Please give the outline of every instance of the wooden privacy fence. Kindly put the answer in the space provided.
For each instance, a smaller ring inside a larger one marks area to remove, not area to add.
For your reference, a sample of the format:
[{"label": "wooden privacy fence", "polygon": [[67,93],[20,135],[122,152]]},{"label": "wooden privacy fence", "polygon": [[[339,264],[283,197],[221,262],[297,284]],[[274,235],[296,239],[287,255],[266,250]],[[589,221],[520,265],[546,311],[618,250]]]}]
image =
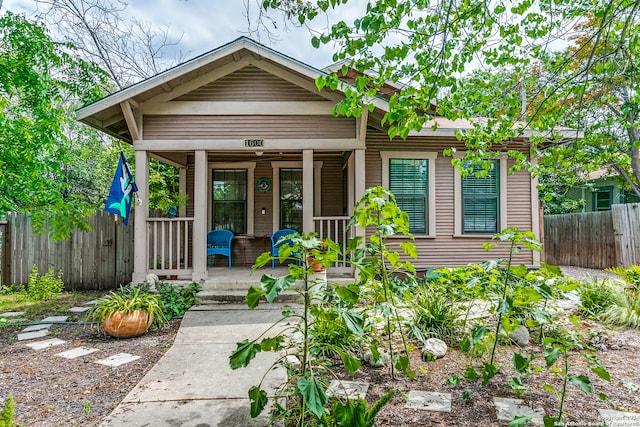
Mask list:
[{"label": "wooden privacy fence", "polygon": [[4,232],[11,236],[6,240],[8,256],[2,259],[4,266],[9,268],[2,272],[7,274],[6,283],[27,284],[32,267],[37,264],[39,273],[43,274],[51,267],[55,272],[62,271],[62,278],[67,288],[75,290],[106,289],[115,289],[121,284],[130,283],[133,270],[133,211],[129,220],[129,226],[125,226],[120,222],[115,223],[113,214],[98,211],[89,220],[93,230],[89,232],[74,231],[69,240],[57,241],[51,240],[47,234],[34,234],[29,214],[17,213],[7,214],[7,224]]},{"label": "wooden privacy fence", "polygon": [[568,265],[601,269],[616,266],[628,266],[640,263],[640,203],[613,205],[610,211],[554,215],[544,216],[544,256],[547,263],[558,265]]}]

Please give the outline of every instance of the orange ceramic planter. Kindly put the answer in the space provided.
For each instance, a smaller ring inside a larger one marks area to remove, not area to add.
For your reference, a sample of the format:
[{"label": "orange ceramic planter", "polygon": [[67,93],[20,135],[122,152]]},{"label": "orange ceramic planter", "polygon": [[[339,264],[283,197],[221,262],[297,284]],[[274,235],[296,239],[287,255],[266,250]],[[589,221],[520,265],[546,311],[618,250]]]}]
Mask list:
[{"label": "orange ceramic planter", "polygon": [[132,312],[126,313],[118,311],[107,317],[102,322],[102,326],[103,330],[113,337],[120,338],[127,338],[139,336],[146,332],[153,321],[153,317],[147,311],[141,310],[136,310]]},{"label": "orange ceramic planter", "polygon": [[319,262],[316,262],[313,257],[308,257],[307,260],[309,264],[313,269],[316,272],[320,272],[325,271],[325,267]]}]

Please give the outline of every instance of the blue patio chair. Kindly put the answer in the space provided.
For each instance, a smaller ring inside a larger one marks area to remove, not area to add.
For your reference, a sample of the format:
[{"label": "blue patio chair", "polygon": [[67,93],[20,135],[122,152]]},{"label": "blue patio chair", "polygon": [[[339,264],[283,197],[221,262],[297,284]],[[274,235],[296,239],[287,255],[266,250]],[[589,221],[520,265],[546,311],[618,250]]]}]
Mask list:
[{"label": "blue patio chair", "polygon": [[220,229],[207,232],[207,259],[213,255],[223,255],[228,257],[228,265],[230,269],[232,266],[232,253],[231,255],[233,233],[229,230]]},{"label": "blue patio chair", "polygon": [[274,270],[276,261],[275,257],[279,256],[279,249],[282,245],[286,244],[290,246],[294,245],[291,240],[289,239],[280,240],[284,237],[294,234],[299,234],[298,231],[291,229],[280,229],[274,233],[271,237],[272,249],[271,253],[274,258],[272,260],[272,268]]}]

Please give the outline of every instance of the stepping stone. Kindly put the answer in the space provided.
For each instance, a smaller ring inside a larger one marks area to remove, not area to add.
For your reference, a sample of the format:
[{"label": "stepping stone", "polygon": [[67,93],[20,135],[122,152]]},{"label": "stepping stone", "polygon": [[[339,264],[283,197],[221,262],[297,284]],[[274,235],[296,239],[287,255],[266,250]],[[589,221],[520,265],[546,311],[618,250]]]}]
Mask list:
[{"label": "stepping stone", "polygon": [[0,317],[4,317],[4,318],[21,316],[25,314],[25,312],[23,311],[19,311],[17,312],[5,312],[1,314],[0,313]]},{"label": "stepping stone", "polygon": [[56,354],[56,356],[68,359],[74,359],[80,357],[99,351],[99,349],[83,347],[79,347],[63,352]]},{"label": "stepping stone", "polygon": [[69,309],[69,312],[76,313],[82,313],[87,311],[91,308],[89,307],[73,307]]},{"label": "stepping stone", "polygon": [[529,417],[532,421],[532,423],[542,425],[545,412],[543,408],[533,408],[524,403],[523,399],[518,399],[494,397],[493,399],[497,414],[497,419],[505,421],[511,421],[517,415]]},{"label": "stepping stone", "polygon": [[68,320],[68,316],[50,316],[40,321],[40,323],[47,323],[64,322]]},{"label": "stepping stone", "polygon": [[0,318],[0,319],[4,321],[8,324],[15,324],[26,323],[30,322],[29,319],[23,318]]},{"label": "stepping stone", "polygon": [[66,342],[57,338],[53,338],[48,340],[40,341],[28,344],[25,344],[29,347],[35,350],[40,350],[46,348],[63,344],[67,343]]},{"label": "stepping stone", "polygon": [[451,412],[451,394],[449,393],[432,392],[411,390],[408,394],[408,401],[405,407],[409,408],[441,412]]},{"label": "stepping stone", "polygon": [[107,358],[98,360],[95,362],[106,366],[115,367],[131,362],[140,358],[140,356],[137,356],[126,353],[121,353],[114,355]]},{"label": "stepping stone", "polygon": [[342,398],[355,399],[360,398],[364,399],[368,390],[369,383],[365,382],[341,381],[334,380],[330,384],[329,388],[327,391],[327,396],[334,396]]},{"label": "stepping stone", "polygon": [[600,416],[600,420],[605,422],[608,427],[621,427],[636,426],[640,425],[640,414],[635,413],[631,412],[626,412],[604,409],[598,409]]},{"label": "stepping stone", "polygon": [[27,327],[22,331],[25,332],[29,332],[42,330],[50,328],[51,324],[38,324],[36,325],[32,325]]},{"label": "stepping stone", "polygon": [[47,335],[48,335],[49,331],[47,330],[41,330],[37,331],[29,332],[18,334],[18,335],[17,339],[20,341],[25,340],[29,340],[39,338],[41,338]]}]

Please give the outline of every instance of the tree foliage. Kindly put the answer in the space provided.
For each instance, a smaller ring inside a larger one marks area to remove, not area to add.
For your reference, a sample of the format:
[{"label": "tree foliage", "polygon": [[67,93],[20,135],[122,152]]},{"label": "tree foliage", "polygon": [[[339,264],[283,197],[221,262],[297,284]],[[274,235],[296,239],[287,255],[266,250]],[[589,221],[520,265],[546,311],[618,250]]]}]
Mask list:
[{"label": "tree foliage", "polygon": [[[543,188],[551,198],[565,184],[572,184],[585,175],[583,171],[605,166],[612,168],[626,180],[628,186],[637,193],[640,174],[638,103],[638,79],[640,21],[637,0],[587,0],[560,2],[545,0],[487,1],[481,0],[446,0],[438,2],[407,0],[379,0],[360,3],[351,0],[266,0],[261,3],[267,11],[282,11],[284,18],[305,26],[323,15],[329,24],[312,38],[312,45],[329,44],[335,46],[334,61],[343,61],[344,69],[318,80],[318,86],[336,88],[341,74],[351,67],[362,73],[346,91],[346,99],[334,109],[339,114],[358,116],[374,96],[390,97],[389,111],[382,120],[389,125],[389,135],[406,137],[410,131],[423,128],[435,114],[451,119],[485,116],[487,120],[475,121],[472,129],[457,134],[468,147],[466,159],[477,161],[495,156],[495,151],[504,149],[503,143],[521,135],[530,136],[541,165],[537,168],[524,156],[512,151],[519,164],[553,177]],[[388,94],[386,82],[392,82],[399,88]],[[356,15],[350,22],[338,17]],[[564,126],[564,132],[551,132]],[[471,70],[480,70],[470,78]]]},{"label": "tree foliage", "polygon": [[0,20],[0,212],[17,211],[31,212],[36,229],[42,231],[48,221],[53,231],[53,238],[63,237],[75,226],[85,230],[88,226],[86,216],[91,207],[91,199],[75,191],[80,186],[91,181],[91,177],[81,177],[82,169],[76,168],[77,157],[73,154],[78,140],[72,107],[97,99],[101,93],[96,83],[104,80],[104,73],[95,65],[76,58],[70,45],[53,42],[44,28],[29,21],[24,17],[7,12]]}]

